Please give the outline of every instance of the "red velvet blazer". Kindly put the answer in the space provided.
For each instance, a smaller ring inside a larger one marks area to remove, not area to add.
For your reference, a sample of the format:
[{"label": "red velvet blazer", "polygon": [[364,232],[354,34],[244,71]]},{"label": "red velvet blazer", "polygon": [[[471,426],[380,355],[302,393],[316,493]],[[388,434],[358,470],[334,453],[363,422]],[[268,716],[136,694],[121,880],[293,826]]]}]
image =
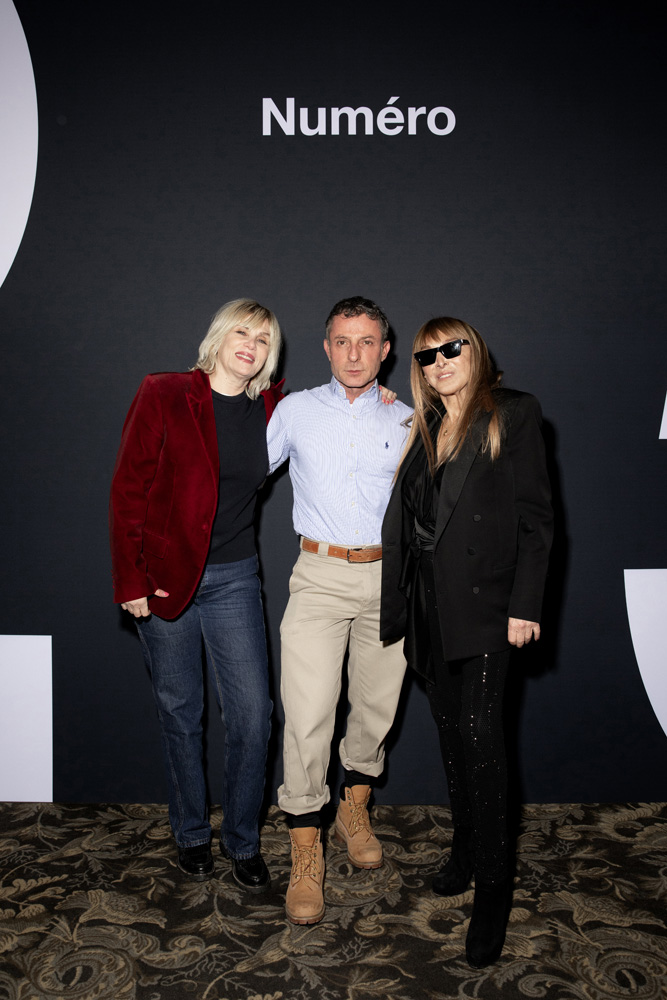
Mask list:
[{"label": "red velvet blazer", "polygon": [[[219,486],[219,452],[209,376],[197,369],[187,373],[163,373],[149,375],[143,380],[126,418],[112,481],[110,508],[110,531],[115,602],[120,603],[153,594],[158,587],[170,593],[168,598],[151,598],[150,609],[161,618],[172,619],[182,612],[193,597],[206,564],[212,528],[217,509]],[[267,423],[282,394],[279,386],[272,386],[262,394],[266,409]]]}]

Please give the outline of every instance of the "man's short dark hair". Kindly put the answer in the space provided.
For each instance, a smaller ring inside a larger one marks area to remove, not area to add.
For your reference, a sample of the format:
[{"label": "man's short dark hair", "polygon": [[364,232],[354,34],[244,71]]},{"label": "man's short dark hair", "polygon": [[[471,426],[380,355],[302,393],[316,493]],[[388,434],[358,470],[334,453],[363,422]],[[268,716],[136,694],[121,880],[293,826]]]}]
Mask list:
[{"label": "man's short dark hair", "polygon": [[371,300],[360,296],[354,296],[340,300],[334,305],[326,321],[325,329],[327,338],[329,338],[332,324],[335,317],[340,315],[349,318],[364,314],[379,324],[383,342],[388,339],[389,324],[386,316],[379,306]]}]

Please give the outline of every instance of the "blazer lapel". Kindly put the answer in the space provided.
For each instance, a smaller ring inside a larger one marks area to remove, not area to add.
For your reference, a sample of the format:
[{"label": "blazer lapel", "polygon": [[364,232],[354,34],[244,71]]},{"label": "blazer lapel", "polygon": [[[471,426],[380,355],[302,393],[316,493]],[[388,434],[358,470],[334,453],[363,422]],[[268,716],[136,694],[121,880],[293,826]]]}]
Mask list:
[{"label": "blazer lapel", "polygon": [[447,525],[457,503],[469,472],[482,444],[483,434],[490,419],[490,414],[484,414],[474,424],[457,458],[453,461],[448,461],[443,471],[441,483],[434,541],[436,547]]},{"label": "blazer lapel", "polygon": [[187,393],[187,400],[209,464],[215,487],[217,492],[219,481],[219,453],[215,420],[209,380],[207,375],[199,370],[192,372],[193,378],[191,389]]}]

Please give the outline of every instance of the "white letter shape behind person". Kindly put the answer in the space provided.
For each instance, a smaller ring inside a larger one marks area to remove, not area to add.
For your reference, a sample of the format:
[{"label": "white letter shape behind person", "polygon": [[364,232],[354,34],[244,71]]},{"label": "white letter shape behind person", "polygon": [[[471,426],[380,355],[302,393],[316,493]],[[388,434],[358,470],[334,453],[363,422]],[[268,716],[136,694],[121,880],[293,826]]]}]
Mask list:
[{"label": "white letter shape behind person", "polygon": [[[627,610],[633,645],[642,680],[653,709],[665,733],[667,734],[667,627],[667,569],[637,569],[624,571]],[[666,398],[659,438],[667,440],[667,402]]]},{"label": "white letter shape behind person", "polygon": [[11,0],[0,0],[0,275],[1,286],[13,263],[26,227],[33,195],[37,160],[38,138],[38,118],[35,82],[29,50],[20,20]]}]

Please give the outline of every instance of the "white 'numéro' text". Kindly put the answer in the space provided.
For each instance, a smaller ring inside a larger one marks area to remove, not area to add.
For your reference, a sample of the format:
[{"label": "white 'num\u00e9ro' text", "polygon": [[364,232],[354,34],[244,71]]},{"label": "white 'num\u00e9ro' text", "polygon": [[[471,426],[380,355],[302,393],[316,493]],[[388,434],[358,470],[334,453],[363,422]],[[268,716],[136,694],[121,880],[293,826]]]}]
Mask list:
[{"label": "white 'num\u00e9ro' text", "polygon": [[310,109],[306,107],[298,107],[298,117],[294,98],[285,98],[284,114],[272,98],[262,98],[262,117],[263,135],[271,136],[273,124],[284,134],[292,136],[298,133],[305,136],[346,134],[350,136],[357,135],[358,127],[366,135],[373,135],[375,127],[383,135],[394,136],[406,131],[408,135],[416,135],[419,127],[426,128],[434,135],[442,136],[450,134],[455,128],[456,120],[453,110],[444,106],[437,106],[429,110],[426,106],[410,107],[405,111],[396,105],[400,98],[394,95],[376,115],[369,107],[339,107]]}]

